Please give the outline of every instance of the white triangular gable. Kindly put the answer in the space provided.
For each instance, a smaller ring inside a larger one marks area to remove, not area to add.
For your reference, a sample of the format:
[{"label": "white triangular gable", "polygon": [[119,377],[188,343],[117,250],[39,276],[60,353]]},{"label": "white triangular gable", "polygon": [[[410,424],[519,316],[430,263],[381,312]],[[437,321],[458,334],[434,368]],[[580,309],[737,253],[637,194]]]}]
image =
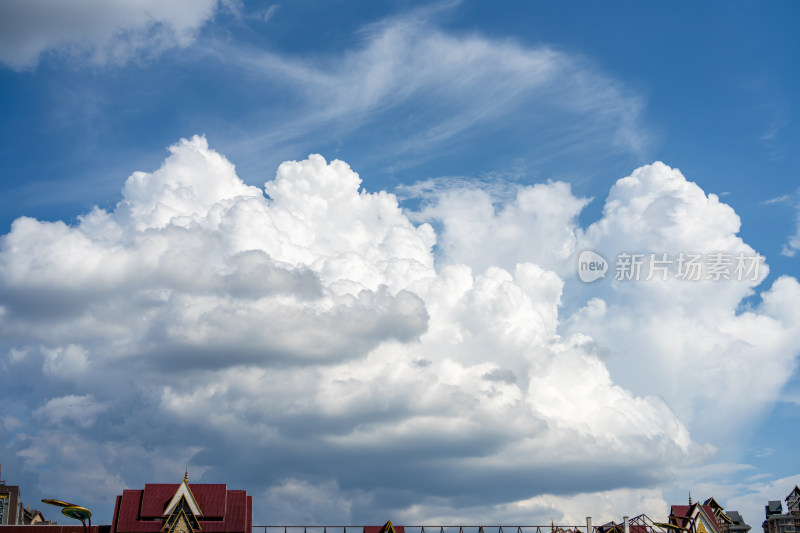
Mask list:
[{"label": "white triangular gable", "polygon": [[696,524],[696,531],[699,533],[719,533],[718,527],[713,519],[698,505],[696,510],[696,514],[699,515],[698,520]]},{"label": "white triangular gable", "polygon": [[185,498],[186,501],[193,514],[197,516],[202,515],[199,507],[189,487],[186,479],[184,479],[179,486],[178,489],[170,501],[164,512],[164,516],[169,516],[180,501],[181,497]]}]

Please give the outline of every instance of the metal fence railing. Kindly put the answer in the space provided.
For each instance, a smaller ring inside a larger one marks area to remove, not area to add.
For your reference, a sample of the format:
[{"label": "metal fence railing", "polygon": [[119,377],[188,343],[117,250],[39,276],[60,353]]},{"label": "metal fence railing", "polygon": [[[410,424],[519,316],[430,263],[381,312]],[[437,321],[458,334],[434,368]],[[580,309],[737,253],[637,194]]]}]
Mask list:
[{"label": "metal fence railing", "polygon": [[[587,517],[587,522],[583,525],[424,525],[403,525],[404,533],[675,533],[664,528],[665,524],[655,523],[646,515],[642,514],[631,518],[624,516],[621,523],[611,522],[598,526],[592,525],[591,517]],[[311,526],[275,525],[258,525],[252,527],[252,533],[364,533],[365,526],[343,526],[315,525]],[[378,523],[371,527],[381,527]]]},{"label": "metal fence railing", "polygon": [[[513,525],[509,526],[491,525],[403,525],[405,533],[587,533],[587,526],[541,525]],[[319,525],[307,526],[285,525],[255,525],[251,527],[253,533],[363,533],[365,526],[345,526]],[[596,533],[596,528],[592,527],[592,533]],[[373,525],[380,527],[381,523]]]}]

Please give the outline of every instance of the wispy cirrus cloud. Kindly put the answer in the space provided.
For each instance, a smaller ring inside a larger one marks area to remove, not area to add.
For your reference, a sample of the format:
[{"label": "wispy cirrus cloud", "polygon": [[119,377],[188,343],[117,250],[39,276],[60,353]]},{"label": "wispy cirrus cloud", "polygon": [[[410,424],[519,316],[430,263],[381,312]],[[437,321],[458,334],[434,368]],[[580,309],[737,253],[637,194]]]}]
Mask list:
[{"label": "wispy cirrus cloud", "polygon": [[791,193],[782,195],[762,202],[762,205],[779,205],[790,206],[796,210],[795,219],[795,226],[796,224],[795,234],[789,236],[787,241],[782,247],[781,254],[788,257],[794,257],[800,248],[800,190]]},{"label": "wispy cirrus cloud", "polygon": [[[580,57],[546,46],[528,46],[518,41],[493,39],[476,34],[453,34],[436,27],[432,10],[421,10],[409,15],[391,17],[362,29],[358,43],[345,51],[292,55],[223,40],[205,41],[198,49],[219,61],[223,67],[246,73],[253,84],[268,82],[286,92],[282,108],[259,113],[253,121],[262,125],[230,146],[235,155],[289,146],[308,148],[312,137],[318,148],[321,136],[331,142],[357,142],[366,149],[365,160],[378,159],[395,169],[439,157],[450,148],[501,138],[515,146],[526,145],[529,159],[542,161],[564,158],[566,154],[580,153],[598,159],[619,152],[642,156],[649,143],[649,134],[639,121],[643,98]],[[372,128],[378,124],[391,124],[390,128]]]}]

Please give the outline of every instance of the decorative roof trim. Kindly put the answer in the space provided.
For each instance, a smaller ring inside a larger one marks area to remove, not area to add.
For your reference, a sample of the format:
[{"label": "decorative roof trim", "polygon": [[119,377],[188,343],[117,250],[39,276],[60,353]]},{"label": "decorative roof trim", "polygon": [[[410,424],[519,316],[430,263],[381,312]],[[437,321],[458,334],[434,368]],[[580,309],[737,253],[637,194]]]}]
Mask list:
[{"label": "decorative roof trim", "polygon": [[697,509],[706,517],[706,521],[716,532],[720,532],[720,527],[717,521],[712,509],[708,507],[701,505],[696,505]]},{"label": "decorative roof trim", "polygon": [[165,533],[171,533],[177,528],[181,521],[185,522],[189,529],[193,531],[201,529],[195,518],[195,523],[196,521],[198,527],[195,529],[192,524],[192,522],[185,513],[183,509],[180,509],[176,518],[172,522],[169,526]]},{"label": "decorative roof trim", "polygon": [[704,502],[704,505],[708,505],[712,507],[712,509],[717,508],[722,509],[723,507],[712,497],[708,499]]},{"label": "decorative roof trim", "polygon": [[197,502],[192,493],[191,489],[189,488],[187,476],[186,475],[174,495],[167,506],[162,516],[169,516],[173,511],[180,501],[181,497],[185,499],[192,513],[197,516],[201,516],[202,513]]},{"label": "decorative roof trim", "polygon": [[392,520],[388,520],[382,527],[379,533],[396,533],[396,531],[391,521]]}]

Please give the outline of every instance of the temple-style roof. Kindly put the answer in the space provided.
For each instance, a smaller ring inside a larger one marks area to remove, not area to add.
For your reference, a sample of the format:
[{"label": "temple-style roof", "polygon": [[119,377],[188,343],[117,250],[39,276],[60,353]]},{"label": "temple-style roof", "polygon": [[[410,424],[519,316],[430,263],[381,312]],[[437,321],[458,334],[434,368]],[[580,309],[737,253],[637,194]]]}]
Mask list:
[{"label": "temple-style roof", "polygon": [[[716,533],[720,533],[720,527],[712,507],[708,505],[701,505],[696,503],[691,505],[675,505],[671,506],[670,523],[684,529],[691,529],[693,523],[696,532]],[[695,515],[700,515],[696,522]],[[708,526],[703,525],[704,523]]]},{"label": "temple-style roof", "polygon": [[703,505],[711,508],[717,520],[718,524],[732,524],[733,520],[728,516],[724,510],[723,506],[716,501],[713,496],[705,501]]},{"label": "temple-style roof", "polygon": [[708,505],[709,506],[713,508],[711,509],[723,509],[723,507],[712,497],[704,501],[704,505]]},{"label": "temple-style roof", "polygon": [[[195,514],[190,505],[190,500],[181,489],[182,484],[146,484],[143,490],[124,490],[122,495],[117,498],[112,524],[111,533],[160,533],[165,523],[165,519],[171,516],[167,511],[183,510],[186,517],[186,523],[194,529],[189,514],[193,514],[197,522],[197,529],[201,529],[203,533],[251,533],[252,521],[252,498],[243,490],[228,490],[226,484],[191,484],[189,492],[197,508],[203,514]],[[173,527],[178,523],[180,516],[173,516]],[[180,495],[177,501],[172,506],[176,493]]]},{"label": "temple-style roof", "polygon": [[364,526],[364,533],[404,533],[405,531],[404,526],[394,526],[390,519],[382,526]]}]

